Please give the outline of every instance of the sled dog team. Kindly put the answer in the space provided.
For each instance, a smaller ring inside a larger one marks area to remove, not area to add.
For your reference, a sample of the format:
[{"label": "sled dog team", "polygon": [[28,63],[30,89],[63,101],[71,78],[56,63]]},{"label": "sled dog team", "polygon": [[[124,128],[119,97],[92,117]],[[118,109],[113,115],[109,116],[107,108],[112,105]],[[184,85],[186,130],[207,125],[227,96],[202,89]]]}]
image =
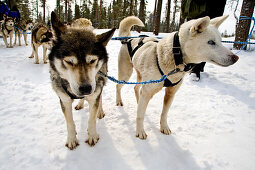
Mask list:
[{"label": "sled dog team", "polygon": [[[137,103],[136,136],[141,139],[146,139],[147,135],[144,126],[144,118],[147,106],[151,98],[165,86],[165,93],[162,111],[160,121],[160,131],[168,136],[171,132],[167,122],[167,114],[176,93],[182,83],[184,76],[196,63],[205,62],[210,62],[217,65],[226,67],[235,63],[239,58],[221,44],[221,38],[218,28],[228,16],[222,16],[211,20],[207,17],[192,20],[182,24],[178,32],[173,32],[161,40],[156,39],[152,37],[144,37],[126,40],[123,40],[118,57],[118,79],[128,81],[135,68],[138,82],[152,80],[158,80],[164,75],[175,69],[179,70],[175,74],[169,75],[165,81],[157,84],[135,85],[134,89]],[[76,135],[76,129],[72,114],[72,104],[74,99],[81,99],[75,108],[77,110],[84,108],[84,99],[88,102],[89,107],[88,132],[88,139],[85,141],[91,146],[95,145],[99,140],[99,136],[96,129],[96,118],[102,119],[105,115],[102,106],[102,90],[108,79],[98,72],[107,73],[108,54],[106,49],[106,45],[114,34],[115,28],[107,32],[97,35],[93,33],[92,23],[88,20],[84,19],[80,19],[74,22],[69,26],[62,23],[54,12],[51,12],[52,31],[48,28],[41,24],[36,24],[32,31],[32,46],[33,52],[30,57],[35,57],[35,63],[38,63],[38,46],[43,45],[43,59],[45,64],[47,61],[46,52],[47,48],[51,48],[49,55],[50,75],[53,88],[60,100],[60,105],[66,121],[67,129],[67,137],[66,146],[71,150],[75,148],[79,145]],[[119,27],[119,37],[125,37],[130,36],[131,27],[135,25],[144,26],[141,20],[133,15],[122,20]],[[123,106],[123,101],[121,95],[121,89],[124,85],[116,84],[116,106]],[[12,22],[6,21],[8,26]]]}]

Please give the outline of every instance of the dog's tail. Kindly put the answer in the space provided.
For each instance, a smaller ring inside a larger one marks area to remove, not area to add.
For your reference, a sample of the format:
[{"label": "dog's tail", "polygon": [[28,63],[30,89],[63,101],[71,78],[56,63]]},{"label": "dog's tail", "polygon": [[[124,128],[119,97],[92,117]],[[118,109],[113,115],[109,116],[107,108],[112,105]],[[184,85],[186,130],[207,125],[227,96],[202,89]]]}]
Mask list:
[{"label": "dog's tail", "polygon": [[133,16],[130,16],[125,18],[120,22],[119,31],[119,37],[126,37],[131,35],[130,31],[132,26],[136,25],[139,26],[144,27],[144,25],[142,21],[137,17]]}]

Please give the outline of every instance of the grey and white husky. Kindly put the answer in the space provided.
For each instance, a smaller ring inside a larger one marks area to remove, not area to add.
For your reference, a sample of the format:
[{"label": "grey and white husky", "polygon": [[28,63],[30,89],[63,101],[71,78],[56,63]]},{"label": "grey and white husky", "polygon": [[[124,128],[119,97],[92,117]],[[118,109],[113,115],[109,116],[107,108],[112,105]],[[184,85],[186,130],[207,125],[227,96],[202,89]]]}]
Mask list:
[{"label": "grey and white husky", "polygon": [[52,86],[59,98],[62,110],[66,120],[67,128],[67,140],[66,145],[69,149],[73,149],[78,146],[78,141],[76,137],[76,131],[72,113],[72,104],[74,99],[81,99],[79,103],[75,108],[79,109],[83,108],[84,99],[88,101],[90,114],[88,122],[88,139],[85,141],[91,146],[95,145],[99,140],[99,136],[96,130],[96,117],[103,118],[104,114],[102,107],[102,97],[101,97],[103,88],[106,82],[106,78],[98,73],[101,71],[107,74],[107,67],[108,55],[105,47],[116,29],[113,29],[105,33],[98,35],[94,34],[91,29],[74,28],[65,26],[58,18],[56,14],[52,11],[51,16],[52,26],[54,33],[54,37],[53,46],[50,54],[49,55],[51,80],[52,80]]}]

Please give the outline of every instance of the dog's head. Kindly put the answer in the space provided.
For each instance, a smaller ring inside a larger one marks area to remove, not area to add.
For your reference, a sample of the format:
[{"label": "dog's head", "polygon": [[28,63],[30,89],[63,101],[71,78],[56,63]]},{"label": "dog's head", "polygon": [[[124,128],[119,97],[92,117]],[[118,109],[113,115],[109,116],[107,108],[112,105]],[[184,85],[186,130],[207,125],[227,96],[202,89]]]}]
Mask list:
[{"label": "dog's head", "polygon": [[26,24],[25,30],[27,30],[31,31],[33,27],[33,23],[32,20],[27,20],[25,26]]},{"label": "dog's head", "polygon": [[6,27],[14,27],[15,21],[15,19],[11,17],[7,17],[9,16],[5,17],[4,18],[4,23]]},{"label": "dog's head", "polygon": [[55,38],[51,52],[49,56],[50,64],[51,68],[58,72],[60,77],[68,81],[71,89],[74,94],[81,97],[93,93],[96,87],[96,75],[104,63],[106,63],[108,59],[106,48],[108,42],[114,33],[115,29],[113,29],[105,33],[99,35],[95,35],[90,29],[84,29],[68,27],[61,22],[53,11],[51,15],[52,27],[54,31]]},{"label": "dog's head", "polygon": [[205,17],[194,20],[188,22],[183,24],[180,29],[179,34],[182,47],[182,50],[185,54],[186,58],[186,62],[192,63],[209,62],[222,66],[228,66],[234,64],[238,60],[238,56],[234,54],[228,49],[222,45],[221,38],[218,28],[228,16],[221,16],[223,17],[218,17],[211,20],[209,17]]}]

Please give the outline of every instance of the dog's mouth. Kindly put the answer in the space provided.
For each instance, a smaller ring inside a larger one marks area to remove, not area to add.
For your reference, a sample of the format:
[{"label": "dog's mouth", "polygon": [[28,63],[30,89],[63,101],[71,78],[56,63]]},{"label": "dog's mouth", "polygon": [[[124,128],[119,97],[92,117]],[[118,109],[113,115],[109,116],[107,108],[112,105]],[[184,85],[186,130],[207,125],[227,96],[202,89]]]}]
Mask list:
[{"label": "dog's mouth", "polygon": [[210,62],[216,65],[224,67],[230,66],[228,65],[224,65],[217,62],[213,60],[210,60]]}]

